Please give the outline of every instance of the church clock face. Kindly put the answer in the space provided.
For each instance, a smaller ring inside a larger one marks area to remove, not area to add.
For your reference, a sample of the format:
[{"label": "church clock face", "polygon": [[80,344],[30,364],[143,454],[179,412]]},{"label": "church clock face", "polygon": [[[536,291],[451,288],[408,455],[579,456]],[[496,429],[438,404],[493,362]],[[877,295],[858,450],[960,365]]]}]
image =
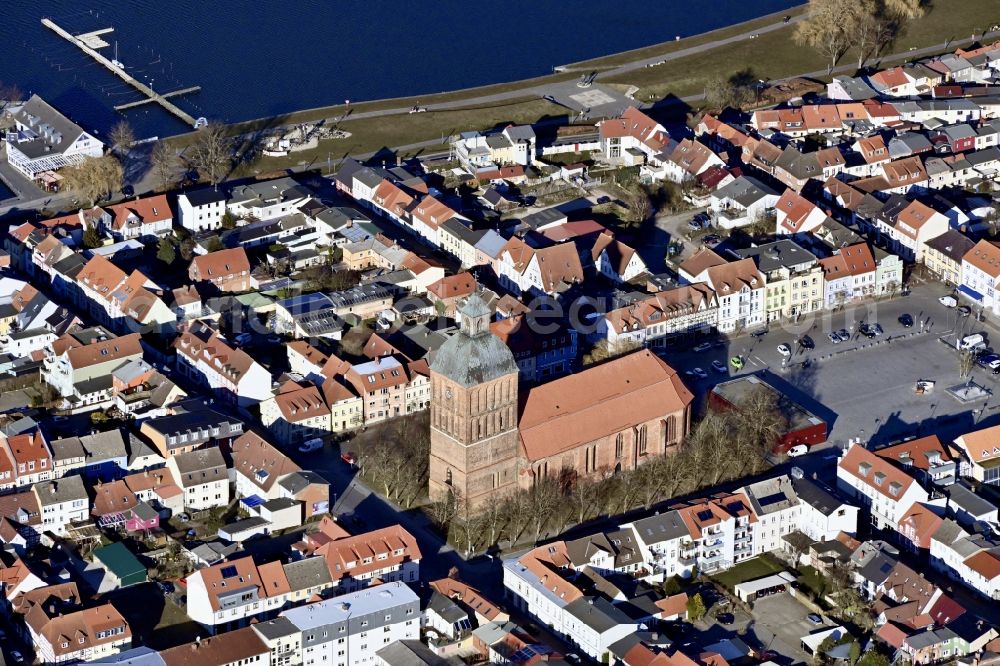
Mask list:
[{"label": "church clock face", "polygon": [[451,400],[453,396],[453,392],[451,388],[450,387],[445,389],[445,395],[446,399]]}]

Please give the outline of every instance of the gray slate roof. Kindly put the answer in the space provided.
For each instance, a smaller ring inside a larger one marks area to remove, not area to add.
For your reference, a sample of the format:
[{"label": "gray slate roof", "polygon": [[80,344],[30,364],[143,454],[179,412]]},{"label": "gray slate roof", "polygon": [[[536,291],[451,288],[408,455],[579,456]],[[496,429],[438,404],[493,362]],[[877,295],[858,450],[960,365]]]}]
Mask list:
[{"label": "gray slate roof", "polygon": [[[503,376],[517,373],[518,369],[512,352],[499,338],[487,331],[472,335],[464,328],[454,335],[440,347],[431,366],[431,370],[467,387],[488,382]],[[488,317],[492,313],[478,294],[472,294],[459,309],[464,320],[477,317]]]}]

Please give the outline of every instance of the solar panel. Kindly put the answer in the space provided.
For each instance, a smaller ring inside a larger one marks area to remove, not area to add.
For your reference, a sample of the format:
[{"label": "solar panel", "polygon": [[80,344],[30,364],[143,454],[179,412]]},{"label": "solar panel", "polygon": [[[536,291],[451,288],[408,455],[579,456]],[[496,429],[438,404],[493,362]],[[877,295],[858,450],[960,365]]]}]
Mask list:
[{"label": "solar panel", "polygon": [[237,567],[230,565],[222,568],[221,570],[221,574],[223,578],[229,578],[237,576]]}]

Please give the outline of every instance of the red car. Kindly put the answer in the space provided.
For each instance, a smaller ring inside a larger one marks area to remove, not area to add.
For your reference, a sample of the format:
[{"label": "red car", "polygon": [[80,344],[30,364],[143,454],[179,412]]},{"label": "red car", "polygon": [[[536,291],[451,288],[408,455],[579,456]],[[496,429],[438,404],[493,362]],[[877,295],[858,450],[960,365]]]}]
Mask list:
[{"label": "red car", "polygon": [[353,452],[346,452],[341,454],[342,461],[352,466],[356,464],[356,454]]}]

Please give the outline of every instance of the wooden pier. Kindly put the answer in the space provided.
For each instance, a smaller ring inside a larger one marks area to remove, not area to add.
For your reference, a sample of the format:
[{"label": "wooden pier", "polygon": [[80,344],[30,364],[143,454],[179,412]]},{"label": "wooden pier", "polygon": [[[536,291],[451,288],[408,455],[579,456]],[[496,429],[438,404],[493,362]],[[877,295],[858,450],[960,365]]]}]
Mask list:
[{"label": "wooden pier", "polygon": [[144,95],[146,99],[115,106],[115,110],[121,110],[149,103],[156,103],[191,127],[196,127],[196,119],[192,116],[171,102],[168,98],[174,96],[198,91],[201,87],[195,86],[162,94],[155,92],[152,88],[133,77],[124,69],[115,65],[112,61],[98,52],[94,46],[100,47],[108,45],[98,36],[111,32],[113,28],[107,28],[82,35],[78,37],[68,32],[48,18],[40,19],[43,25],[79,48],[120,78]]}]

